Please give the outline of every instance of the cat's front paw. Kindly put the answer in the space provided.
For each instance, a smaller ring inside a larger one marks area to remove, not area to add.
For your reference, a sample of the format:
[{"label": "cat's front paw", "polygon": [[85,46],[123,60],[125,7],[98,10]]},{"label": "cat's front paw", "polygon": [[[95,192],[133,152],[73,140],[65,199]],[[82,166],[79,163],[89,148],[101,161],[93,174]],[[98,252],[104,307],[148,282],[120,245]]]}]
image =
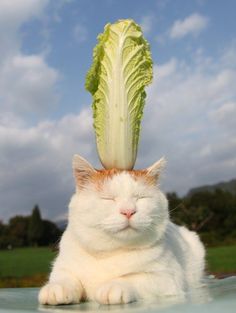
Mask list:
[{"label": "cat's front paw", "polygon": [[80,288],[76,288],[73,286],[67,283],[49,283],[44,286],[41,289],[39,293],[38,298],[40,304],[53,305],[68,304],[75,303],[79,303],[81,299],[82,295],[82,290],[81,292]]},{"label": "cat's front paw", "polygon": [[98,289],[95,296],[96,301],[100,303],[101,304],[123,304],[133,302],[137,300],[137,297],[135,292],[133,288],[125,283],[121,282],[112,282],[101,285]]}]

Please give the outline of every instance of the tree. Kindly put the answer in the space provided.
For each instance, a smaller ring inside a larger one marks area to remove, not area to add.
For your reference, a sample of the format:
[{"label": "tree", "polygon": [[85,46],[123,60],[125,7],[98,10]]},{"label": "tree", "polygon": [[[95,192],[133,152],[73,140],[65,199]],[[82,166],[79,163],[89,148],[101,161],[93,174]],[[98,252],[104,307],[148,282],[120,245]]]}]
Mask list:
[{"label": "tree", "polygon": [[44,231],[44,235],[43,233],[41,244],[46,246],[47,245],[55,244],[55,246],[58,242],[62,233],[62,232],[57,226],[57,225],[52,222],[47,220],[43,220]]},{"label": "tree", "polygon": [[6,226],[5,226],[1,220],[0,221],[0,236],[4,234]]},{"label": "tree", "polygon": [[12,239],[14,238],[12,245],[17,246],[27,246],[28,242],[28,235],[29,217],[27,216],[16,216],[12,218],[11,218],[9,222],[8,229],[8,234]]},{"label": "tree", "polygon": [[43,235],[43,222],[41,218],[40,210],[37,204],[35,206],[30,217],[28,231],[28,240],[31,245],[39,245],[42,239]]},{"label": "tree", "polygon": [[0,221],[0,249],[4,249],[8,246],[9,242],[9,238],[7,234],[7,227],[8,226],[4,225],[2,221]]}]

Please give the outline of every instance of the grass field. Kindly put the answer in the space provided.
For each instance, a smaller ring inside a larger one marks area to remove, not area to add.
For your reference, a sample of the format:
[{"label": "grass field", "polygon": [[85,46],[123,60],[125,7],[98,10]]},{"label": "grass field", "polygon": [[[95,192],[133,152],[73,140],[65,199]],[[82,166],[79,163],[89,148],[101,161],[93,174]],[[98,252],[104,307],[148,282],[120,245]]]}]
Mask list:
[{"label": "grass field", "polygon": [[0,277],[11,277],[9,276],[17,277],[21,277],[34,275],[35,273],[39,273],[44,274],[49,272],[50,268],[50,263],[53,259],[56,254],[46,247],[40,247],[38,248],[23,248],[11,250],[10,251],[6,250],[0,251]]},{"label": "grass field", "polygon": [[50,270],[50,266],[52,261],[57,254],[47,247],[40,247],[38,248],[21,248],[8,251],[9,250],[0,250],[0,287],[33,287],[38,286],[45,282],[48,274]]},{"label": "grass field", "polygon": [[[33,287],[42,285],[46,280],[50,269],[50,265],[56,254],[56,253],[45,247],[40,248],[26,248],[16,249],[9,251],[0,251],[0,287]],[[207,249],[207,269],[209,273],[221,274],[236,273],[236,245],[231,246],[217,247]]]},{"label": "grass field", "polygon": [[207,263],[209,272],[218,273],[235,273],[236,275],[236,245],[232,245],[234,246],[213,247],[207,249]]}]

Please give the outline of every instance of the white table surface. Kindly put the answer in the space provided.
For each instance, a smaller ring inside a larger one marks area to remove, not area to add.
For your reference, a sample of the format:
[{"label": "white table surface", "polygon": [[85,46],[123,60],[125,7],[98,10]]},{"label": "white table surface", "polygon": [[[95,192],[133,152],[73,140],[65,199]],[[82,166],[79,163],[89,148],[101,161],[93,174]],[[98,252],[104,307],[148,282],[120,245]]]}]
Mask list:
[{"label": "white table surface", "polygon": [[148,312],[152,313],[156,312],[175,313],[193,313],[197,312],[202,313],[214,313],[218,312],[229,313],[236,313],[236,276],[220,280],[210,279],[207,282],[208,287],[203,288],[191,295],[189,295],[189,299],[183,303],[177,303],[178,299],[159,299],[154,302],[150,303],[139,302],[126,305],[101,306],[95,303],[84,303],[76,305],[66,305],[53,307],[51,306],[40,306],[37,301],[38,288],[24,288],[0,289],[0,313],[21,313],[44,312],[53,313],[88,312],[113,312],[134,313],[138,312],[141,313]]}]

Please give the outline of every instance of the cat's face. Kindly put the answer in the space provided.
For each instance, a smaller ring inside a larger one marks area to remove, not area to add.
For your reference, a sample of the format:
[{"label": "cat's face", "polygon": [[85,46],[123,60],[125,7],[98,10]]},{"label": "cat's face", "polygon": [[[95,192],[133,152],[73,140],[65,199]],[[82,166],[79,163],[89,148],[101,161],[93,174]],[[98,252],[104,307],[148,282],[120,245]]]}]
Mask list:
[{"label": "cat's face", "polygon": [[70,224],[74,231],[87,246],[89,242],[92,249],[98,247],[104,250],[115,248],[136,247],[148,245],[159,239],[164,231],[168,217],[167,200],[157,186],[157,177],[163,164],[163,160],[148,169],[144,170],[123,171],[117,170],[96,170],[84,160],[77,156],[74,164],[74,168],[77,187],[76,193],[72,199],[70,205]]}]

